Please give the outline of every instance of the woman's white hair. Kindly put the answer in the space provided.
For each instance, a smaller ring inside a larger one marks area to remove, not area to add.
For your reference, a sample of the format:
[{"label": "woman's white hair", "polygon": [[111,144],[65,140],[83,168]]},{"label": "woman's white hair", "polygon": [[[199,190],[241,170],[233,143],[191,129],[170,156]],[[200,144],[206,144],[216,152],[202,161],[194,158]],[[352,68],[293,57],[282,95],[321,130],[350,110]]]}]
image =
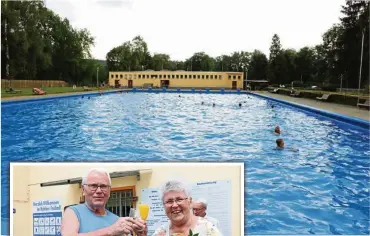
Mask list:
[{"label": "woman's white hair", "polygon": [[87,179],[91,173],[99,173],[104,174],[108,177],[109,185],[111,185],[111,178],[109,173],[106,169],[102,168],[92,168],[88,170],[86,174],[82,179],[82,184],[86,184]]},{"label": "woman's white hair", "polygon": [[176,191],[180,192],[183,191],[187,197],[191,197],[191,190],[189,185],[187,182],[180,180],[169,180],[171,181],[167,181],[162,185],[161,189],[162,199],[163,202],[164,196],[165,194],[170,191]]}]

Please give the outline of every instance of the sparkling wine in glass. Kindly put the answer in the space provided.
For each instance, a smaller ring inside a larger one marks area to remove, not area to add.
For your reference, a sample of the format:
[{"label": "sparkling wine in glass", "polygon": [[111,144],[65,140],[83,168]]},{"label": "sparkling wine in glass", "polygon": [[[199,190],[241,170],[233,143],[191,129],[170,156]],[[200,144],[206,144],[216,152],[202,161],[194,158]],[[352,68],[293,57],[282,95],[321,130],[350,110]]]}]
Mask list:
[{"label": "sparkling wine in glass", "polygon": [[148,204],[144,204],[143,203],[139,204],[139,210],[141,219],[145,221],[147,218],[149,214],[150,206]]}]

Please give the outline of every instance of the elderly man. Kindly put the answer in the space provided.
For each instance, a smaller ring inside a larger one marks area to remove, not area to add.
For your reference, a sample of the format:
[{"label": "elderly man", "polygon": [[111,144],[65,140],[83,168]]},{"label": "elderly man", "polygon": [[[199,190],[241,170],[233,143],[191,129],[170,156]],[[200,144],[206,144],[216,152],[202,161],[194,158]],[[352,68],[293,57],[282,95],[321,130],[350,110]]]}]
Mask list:
[{"label": "elderly man", "polygon": [[111,181],[109,173],[102,169],[90,169],[82,181],[82,190],[85,197],[85,203],[71,206],[66,209],[63,216],[61,231],[63,236],[85,236],[94,235],[99,236],[122,235],[126,236],[131,235],[134,231],[138,236],[147,235],[147,228],[143,220],[126,217],[119,217],[104,208],[110,196],[111,185]]},{"label": "elderly man", "polygon": [[192,207],[194,215],[202,217],[213,223],[219,230],[221,230],[220,225],[218,220],[212,217],[208,216],[206,212],[207,208],[207,201],[204,199],[201,198],[193,202],[193,207]]}]

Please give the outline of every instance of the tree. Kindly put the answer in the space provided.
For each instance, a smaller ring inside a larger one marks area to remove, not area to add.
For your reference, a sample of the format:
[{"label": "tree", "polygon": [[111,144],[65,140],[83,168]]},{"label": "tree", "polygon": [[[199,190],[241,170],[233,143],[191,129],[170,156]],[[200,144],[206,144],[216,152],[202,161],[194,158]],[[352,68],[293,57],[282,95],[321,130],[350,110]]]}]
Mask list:
[{"label": "tree", "polygon": [[148,48],[146,43],[141,36],[135,36],[132,41],[127,41],[123,43],[123,44],[119,46],[114,48],[108,52],[106,57],[108,70],[114,71],[121,70],[131,71],[134,70],[142,70],[144,66],[147,68],[152,65],[150,55],[148,51]]},{"label": "tree", "polygon": [[268,60],[265,54],[258,50],[255,50],[251,55],[250,65],[249,65],[247,78],[251,80],[266,80],[267,78]]},{"label": "tree", "polygon": [[282,49],[279,36],[275,33],[272,38],[272,42],[270,48],[269,62],[268,71],[268,80],[272,83],[279,83],[282,75],[282,70],[284,70],[285,64],[285,60],[284,56],[281,55]]},{"label": "tree", "polygon": [[354,88],[358,87],[359,69],[361,57],[361,48],[362,36],[364,33],[364,49],[362,73],[362,82],[368,80],[369,72],[369,7],[370,3],[366,3],[366,1],[353,1],[347,0],[345,6],[342,6],[342,12],[345,16],[340,19],[343,27],[343,31],[337,42],[340,49],[338,54],[339,66],[338,68],[348,82],[348,86]]},{"label": "tree", "polygon": [[296,68],[297,72],[295,76],[299,76],[300,80],[304,83],[309,82],[307,81],[312,81],[315,74],[314,62],[315,58],[315,53],[314,48],[305,47],[301,49],[300,49],[297,54],[295,60]]},{"label": "tree", "polygon": [[192,57],[186,60],[185,61],[184,70],[199,71],[213,71],[215,67],[214,63],[215,63],[213,58],[203,52],[196,52],[198,53],[194,53]]},{"label": "tree", "polygon": [[80,80],[80,72],[82,69],[81,60],[91,57],[90,52],[90,48],[94,43],[94,39],[86,29],[76,29],[72,28],[67,19],[62,19],[51,11],[47,9],[42,1],[1,1],[2,9],[2,20],[1,24],[2,32],[2,76],[7,76],[8,72],[13,77],[17,79],[59,79],[74,83]]},{"label": "tree", "polygon": [[154,54],[154,56],[152,58],[152,69],[157,71],[166,69],[169,70],[170,68],[170,56],[166,54]]}]

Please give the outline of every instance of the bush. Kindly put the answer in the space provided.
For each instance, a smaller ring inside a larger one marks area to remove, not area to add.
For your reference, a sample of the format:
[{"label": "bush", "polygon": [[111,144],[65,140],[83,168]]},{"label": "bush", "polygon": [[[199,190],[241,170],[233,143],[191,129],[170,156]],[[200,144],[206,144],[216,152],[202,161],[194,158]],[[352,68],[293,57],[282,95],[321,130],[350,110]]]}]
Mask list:
[{"label": "bush", "polygon": [[323,91],[327,91],[336,92],[336,89],[339,87],[336,85],[324,85],[326,86],[322,86],[321,88]]}]

